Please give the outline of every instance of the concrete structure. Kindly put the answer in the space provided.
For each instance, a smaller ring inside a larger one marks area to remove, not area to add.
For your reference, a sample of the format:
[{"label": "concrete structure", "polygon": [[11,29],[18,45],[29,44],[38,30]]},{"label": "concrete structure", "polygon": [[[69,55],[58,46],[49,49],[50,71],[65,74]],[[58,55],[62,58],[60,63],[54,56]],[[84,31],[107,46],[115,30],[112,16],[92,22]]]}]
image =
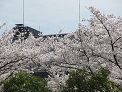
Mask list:
[{"label": "concrete structure", "polygon": [[30,34],[31,33],[34,37],[35,38],[39,38],[42,34],[43,33],[35,29],[28,26],[24,26],[23,24],[16,24],[16,26],[12,29],[18,30],[16,31],[15,32],[13,39],[13,43],[14,41],[19,39],[19,37],[23,37],[24,39],[24,40],[28,38]]},{"label": "concrete structure", "polygon": [[67,33],[59,34],[54,34],[46,35],[42,35],[42,32],[39,31],[35,29],[28,26],[24,26],[23,24],[16,24],[16,25],[13,29],[17,30],[14,35],[12,43],[13,41],[14,43],[14,41],[19,39],[19,37],[22,38],[24,38],[24,40],[28,38],[30,33],[34,36],[34,38],[44,37],[42,38],[46,39],[48,37],[58,37],[63,38],[66,34],[67,36]]}]

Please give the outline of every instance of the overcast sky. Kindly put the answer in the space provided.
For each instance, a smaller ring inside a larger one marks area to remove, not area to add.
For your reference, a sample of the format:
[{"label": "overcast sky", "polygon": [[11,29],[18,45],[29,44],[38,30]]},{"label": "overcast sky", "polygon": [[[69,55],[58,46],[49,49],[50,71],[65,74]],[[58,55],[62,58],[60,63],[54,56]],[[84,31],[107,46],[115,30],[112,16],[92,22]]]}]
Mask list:
[{"label": "overcast sky", "polygon": [[[25,2],[25,25],[36,29],[39,30],[39,25],[40,27],[40,31],[44,33],[42,34],[52,34],[57,33],[59,32],[59,28],[63,28],[65,25],[65,27],[62,33],[67,33],[72,32],[76,30],[78,25],[78,4],[79,0],[24,0]],[[23,7],[22,9],[23,4],[23,0],[0,0],[0,25],[2,25],[2,23],[7,22],[6,26],[5,26],[1,29],[0,30],[0,34],[6,30],[6,29],[9,30],[17,24],[19,24],[23,23]],[[122,0],[81,0],[81,19],[84,18],[89,18],[90,13],[85,7],[85,6],[90,7],[88,6],[93,6],[98,9],[103,13],[108,14],[113,14],[113,13],[117,16],[121,16],[122,18]]]}]

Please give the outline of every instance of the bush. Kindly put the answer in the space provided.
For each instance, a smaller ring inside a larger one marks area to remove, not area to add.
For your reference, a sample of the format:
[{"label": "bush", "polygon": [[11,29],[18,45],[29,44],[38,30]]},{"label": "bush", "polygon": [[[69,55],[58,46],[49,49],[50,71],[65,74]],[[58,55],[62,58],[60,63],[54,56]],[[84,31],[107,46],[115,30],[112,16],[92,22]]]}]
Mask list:
[{"label": "bush", "polygon": [[119,89],[118,89],[116,84],[108,79],[108,77],[110,73],[107,69],[101,68],[101,69],[93,73],[90,73],[85,70],[78,70],[71,73],[68,80],[66,82],[66,87],[63,87],[63,90],[60,92],[120,92]]},{"label": "bush", "polygon": [[35,76],[34,76],[31,74],[24,72],[20,72],[22,73],[19,73],[10,77],[11,78],[6,79],[3,83],[3,88],[4,92],[52,92],[45,86],[47,86],[47,82],[43,79],[39,77]]}]

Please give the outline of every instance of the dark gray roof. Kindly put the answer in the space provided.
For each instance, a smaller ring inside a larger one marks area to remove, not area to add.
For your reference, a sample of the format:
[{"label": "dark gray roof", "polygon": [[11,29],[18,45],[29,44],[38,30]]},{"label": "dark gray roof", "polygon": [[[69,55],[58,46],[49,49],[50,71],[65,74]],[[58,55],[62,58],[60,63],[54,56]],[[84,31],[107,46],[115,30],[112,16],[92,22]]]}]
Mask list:
[{"label": "dark gray roof", "polygon": [[65,33],[61,34],[53,34],[47,35],[43,35],[43,38],[52,37],[61,37],[61,38],[68,34],[69,33]]}]

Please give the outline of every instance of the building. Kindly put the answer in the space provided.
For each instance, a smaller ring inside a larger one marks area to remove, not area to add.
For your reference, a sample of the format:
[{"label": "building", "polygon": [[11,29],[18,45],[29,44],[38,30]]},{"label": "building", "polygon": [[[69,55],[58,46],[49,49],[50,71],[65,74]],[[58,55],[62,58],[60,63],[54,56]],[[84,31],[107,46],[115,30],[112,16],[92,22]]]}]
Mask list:
[{"label": "building", "polygon": [[28,26],[24,26],[23,24],[16,24],[16,26],[12,29],[16,30],[14,35],[12,43],[13,41],[14,43],[14,41],[19,39],[21,37],[22,38],[23,36],[24,40],[28,38],[30,34],[31,33],[34,37],[35,38],[39,38],[42,34],[43,33],[35,29]]},{"label": "building", "polygon": [[14,41],[20,39],[18,38],[23,38],[24,40],[28,38],[30,34],[31,33],[34,37],[35,38],[43,37],[45,39],[48,37],[58,37],[63,38],[66,34],[67,36],[67,33],[59,34],[54,34],[46,35],[42,35],[42,32],[39,31],[35,29],[28,26],[24,26],[23,24],[14,24],[16,25],[13,29],[18,31],[15,31],[14,38],[13,36],[13,41],[12,42],[14,42]]},{"label": "building", "polygon": [[69,33],[64,33],[62,34],[53,34],[47,35],[43,35],[43,38],[46,39],[48,37],[58,37],[62,38]]}]

